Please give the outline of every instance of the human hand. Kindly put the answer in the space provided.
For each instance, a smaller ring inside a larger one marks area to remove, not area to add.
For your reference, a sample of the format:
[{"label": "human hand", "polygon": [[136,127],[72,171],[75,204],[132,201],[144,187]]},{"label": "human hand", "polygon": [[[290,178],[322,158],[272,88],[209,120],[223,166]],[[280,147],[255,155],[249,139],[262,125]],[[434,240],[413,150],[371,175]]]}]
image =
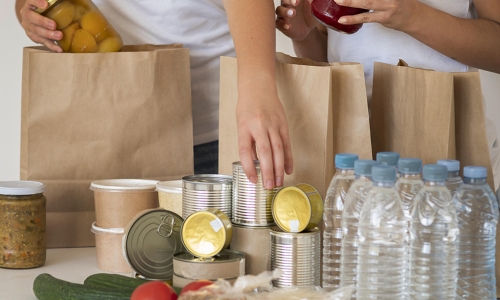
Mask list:
[{"label": "human hand", "polygon": [[311,0],[282,0],[281,5],[276,8],[276,28],[290,38],[297,41],[301,41],[308,36],[309,33],[315,28],[318,23],[311,13]]},{"label": "human hand", "polygon": [[420,3],[418,0],[375,0],[371,1],[361,0],[334,0],[339,5],[366,9],[371,11],[369,12],[348,16],[344,16],[339,19],[339,23],[349,25],[363,23],[379,23],[385,27],[401,31],[405,31],[418,19],[417,14]]},{"label": "human hand", "polygon": [[291,174],[293,170],[293,162],[287,122],[285,112],[277,94],[274,82],[266,88],[266,84],[259,85],[260,89],[247,86],[239,89],[239,97],[236,110],[236,115],[238,130],[238,142],[240,162],[245,173],[250,182],[257,183],[257,174],[254,164],[255,158],[259,160],[263,184],[266,189],[271,189],[277,186],[283,186],[284,172]]},{"label": "human hand", "polygon": [[45,17],[34,11],[37,7],[44,9],[48,7],[47,1],[43,0],[26,0],[24,6],[20,9],[21,24],[25,31],[27,36],[34,42],[45,46],[55,52],[63,52],[61,47],[55,44],[53,40],[60,40],[63,36],[62,32],[56,30],[56,22],[46,17]]}]

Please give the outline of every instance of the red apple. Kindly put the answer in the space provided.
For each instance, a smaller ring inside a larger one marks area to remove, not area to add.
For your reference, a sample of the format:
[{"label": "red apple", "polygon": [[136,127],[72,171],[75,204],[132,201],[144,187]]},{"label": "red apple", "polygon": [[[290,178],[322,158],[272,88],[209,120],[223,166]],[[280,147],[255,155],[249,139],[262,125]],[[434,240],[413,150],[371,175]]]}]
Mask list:
[{"label": "red apple", "polygon": [[179,295],[179,296],[189,291],[196,291],[205,286],[213,284],[213,282],[208,280],[197,280],[187,284],[187,285],[183,287]]},{"label": "red apple", "polygon": [[130,300],[177,300],[178,297],[174,290],[171,286],[166,283],[162,281],[151,281],[146,283],[142,284],[135,289],[131,296]]}]

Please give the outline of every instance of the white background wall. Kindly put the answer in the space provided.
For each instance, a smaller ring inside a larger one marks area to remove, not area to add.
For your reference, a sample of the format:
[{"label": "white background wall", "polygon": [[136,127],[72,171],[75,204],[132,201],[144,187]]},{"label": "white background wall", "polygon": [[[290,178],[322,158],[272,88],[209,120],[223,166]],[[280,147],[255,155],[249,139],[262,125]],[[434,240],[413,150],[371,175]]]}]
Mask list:
[{"label": "white background wall", "polygon": [[[0,3],[0,39],[2,43],[0,50],[0,180],[18,180],[20,171],[19,169],[20,151],[20,123],[22,60],[22,48],[26,46],[30,46],[34,45],[25,35],[24,31],[19,24],[15,16],[14,1],[1,0]],[[500,75],[481,71],[481,75],[483,80],[483,91],[487,104],[487,116],[496,123],[497,131],[500,132]],[[283,52],[293,55],[293,50],[290,41],[280,33],[278,34],[277,51]],[[279,3],[279,0],[275,0],[275,3]]]}]

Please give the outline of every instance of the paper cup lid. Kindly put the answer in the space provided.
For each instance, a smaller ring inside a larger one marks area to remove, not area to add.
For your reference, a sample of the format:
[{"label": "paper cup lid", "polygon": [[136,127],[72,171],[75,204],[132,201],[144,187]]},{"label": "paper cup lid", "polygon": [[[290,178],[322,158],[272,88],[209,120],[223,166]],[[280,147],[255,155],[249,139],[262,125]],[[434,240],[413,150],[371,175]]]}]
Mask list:
[{"label": "paper cup lid", "polygon": [[95,190],[120,191],[151,190],[155,190],[158,182],[157,180],[133,179],[111,179],[109,180],[100,180],[91,182],[90,190]]},{"label": "paper cup lid", "polygon": [[180,232],[183,219],[173,212],[163,209],[149,209],[141,212],[132,219],[127,226],[122,242],[122,248],[124,257],[132,269],[140,275],[146,278],[154,279],[169,280],[173,278],[173,257],[175,253],[185,250],[181,240]]},{"label": "paper cup lid", "polygon": [[5,195],[12,195],[16,196],[25,195],[33,195],[43,193],[47,187],[43,183],[32,181],[0,181],[0,194]]},{"label": "paper cup lid", "polygon": [[165,192],[178,194],[182,194],[182,180],[173,180],[169,181],[166,181],[158,182],[156,186],[156,190],[161,192]]}]

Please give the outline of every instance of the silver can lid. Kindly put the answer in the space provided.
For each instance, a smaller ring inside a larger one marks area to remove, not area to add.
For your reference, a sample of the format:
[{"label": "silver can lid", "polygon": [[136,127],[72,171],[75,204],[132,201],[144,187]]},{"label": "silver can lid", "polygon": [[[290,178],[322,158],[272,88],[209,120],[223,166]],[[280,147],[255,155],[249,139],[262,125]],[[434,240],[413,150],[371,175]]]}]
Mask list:
[{"label": "silver can lid", "polygon": [[15,196],[30,195],[40,194],[44,192],[47,187],[42,183],[34,181],[0,181],[0,194],[3,195]]},{"label": "silver can lid", "polygon": [[170,211],[163,209],[152,209],[143,211],[131,220],[127,226],[122,242],[123,250],[123,254],[130,267],[138,274],[146,278],[154,279],[169,280],[173,278],[173,258],[175,253],[185,250],[181,240],[180,230],[183,220],[180,216]]},{"label": "silver can lid", "polygon": [[232,189],[232,176],[217,174],[199,174],[195,175],[184,176],[182,179],[182,183],[183,189],[191,190],[208,191],[217,190]]}]

